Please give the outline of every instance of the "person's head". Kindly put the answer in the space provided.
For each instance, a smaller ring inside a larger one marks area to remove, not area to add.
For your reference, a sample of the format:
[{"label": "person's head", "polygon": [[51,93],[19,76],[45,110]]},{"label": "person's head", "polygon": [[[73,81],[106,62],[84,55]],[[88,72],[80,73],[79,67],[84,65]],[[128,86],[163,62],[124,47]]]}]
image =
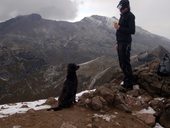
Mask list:
[{"label": "person's head", "polygon": [[130,5],[129,0],[121,0],[118,5],[117,8],[121,11],[119,12],[124,13],[130,10]]}]

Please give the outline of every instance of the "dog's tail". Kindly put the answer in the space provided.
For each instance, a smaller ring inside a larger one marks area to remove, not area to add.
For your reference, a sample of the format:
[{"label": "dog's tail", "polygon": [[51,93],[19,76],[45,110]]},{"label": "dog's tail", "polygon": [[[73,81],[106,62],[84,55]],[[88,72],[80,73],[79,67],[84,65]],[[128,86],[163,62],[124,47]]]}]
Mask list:
[{"label": "dog's tail", "polygon": [[51,110],[55,111],[58,111],[63,109],[64,108],[57,106],[59,107],[55,107],[47,109],[47,111],[53,111]]}]

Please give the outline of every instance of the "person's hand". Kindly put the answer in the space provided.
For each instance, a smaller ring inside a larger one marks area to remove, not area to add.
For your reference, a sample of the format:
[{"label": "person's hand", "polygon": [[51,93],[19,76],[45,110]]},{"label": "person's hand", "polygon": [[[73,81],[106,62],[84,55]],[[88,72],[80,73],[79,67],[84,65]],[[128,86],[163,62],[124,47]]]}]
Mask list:
[{"label": "person's hand", "polygon": [[117,23],[113,23],[115,24],[113,25],[116,30],[118,30],[120,27],[121,26]]},{"label": "person's hand", "polygon": [[117,49],[118,45],[117,47],[117,43],[112,46],[114,47],[112,48]]},{"label": "person's hand", "polygon": [[118,45],[116,44],[115,48],[118,49]]}]

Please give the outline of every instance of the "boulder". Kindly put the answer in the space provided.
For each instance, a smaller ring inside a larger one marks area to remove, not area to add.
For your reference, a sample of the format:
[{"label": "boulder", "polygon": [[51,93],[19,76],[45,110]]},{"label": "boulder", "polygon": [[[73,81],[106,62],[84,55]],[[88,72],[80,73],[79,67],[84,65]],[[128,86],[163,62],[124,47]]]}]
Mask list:
[{"label": "boulder", "polygon": [[34,113],[37,112],[33,109],[30,109],[26,112],[29,113]]},{"label": "boulder", "polygon": [[128,113],[131,113],[133,111],[125,104],[118,104],[114,107],[118,108],[118,109]]},{"label": "boulder", "polygon": [[93,92],[89,92],[91,93],[84,93],[80,98],[79,96],[78,105],[86,107],[89,107],[91,103],[91,101],[94,96]]},{"label": "boulder", "polygon": [[127,94],[133,96],[134,97],[138,97],[140,95],[140,91],[136,89],[133,90],[129,91],[128,90]]},{"label": "boulder", "polygon": [[104,99],[100,96],[96,96],[92,98],[91,103],[91,108],[94,110],[102,110],[100,109],[104,108],[104,105],[106,105],[106,103],[105,99]]},{"label": "boulder", "polygon": [[67,122],[65,122],[59,127],[62,128],[77,128],[77,127]]},{"label": "boulder", "polygon": [[82,97],[81,99],[79,99],[78,105],[86,107],[89,107],[91,103],[91,99],[87,98],[83,99]]},{"label": "boulder", "polygon": [[88,128],[92,128],[92,124],[87,124],[86,127]]},{"label": "boulder", "polygon": [[147,104],[152,100],[154,99],[149,95],[147,94],[143,94],[145,95],[141,95],[140,98],[140,99],[143,104]]},{"label": "boulder", "polygon": [[152,127],[154,126],[156,122],[156,118],[155,117],[153,114],[145,113],[137,113],[136,117],[137,115],[137,119],[138,118],[148,125]]},{"label": "boulder", "polygon": [[1,110],[6,109],[3,105],[0,109],[0,110],[3,109]]},{"label": "boulder", "polygon": [[22,105],[21,108],[30,108],[26,105]]},{"label": "boulder", "polygon": [[163,112],[160,117],[160,121],[159,119],[160,124],[166,128],[170,128],[170,106],[166,108]]},{"label": "boulder", "polygon": [[115,99],[115,92],[108,88],[104,86],[100,86],[102,87],[97,88],[95,92],[95,94],[101,96],[102,97],[106,100],[108,104],[113,104]]},{"label": "boulder", "polygon": [[81,99],[82,98],[83,99],[90,98],[94,97],[94,92],[87,92],[89,93],[85,93],[79,98]]},{"label": "boulder", "polygon": [[44,105],[51,105],[52,106],[57,104],[57,100],[53,97],[49,97],[45,102]]},{"label": "boulder", "polygon": [[11,128],[23,128],[19,125],[15,125]]},{"label": "boulder", "polygon": [[164,105],[165,107],[164,103],[164,99],[154,99],[150,101],[149,104],[156,112],[155,117],[156,115],[159,119],[160,115],[164,109]]},{"label": "boulder", "polygon": [[102,87],[97,88],[95,92],[86,93],[84,94],[79,98],[78,105],[85,107],[88,107],[93,109],[94,110],[107,110],[109,107],[109,105],[113,105],[113,104],[115,100],[115,92],[111,89],[104,86],[100,86]]},{"label": "boulder", "polygon": [[131,111],[131,110],[128,105],[127,105],[125,101],[126,95],[122,93],[117,93],[115,99],[114,106],[119,109],[126,112],[130,113]]}]

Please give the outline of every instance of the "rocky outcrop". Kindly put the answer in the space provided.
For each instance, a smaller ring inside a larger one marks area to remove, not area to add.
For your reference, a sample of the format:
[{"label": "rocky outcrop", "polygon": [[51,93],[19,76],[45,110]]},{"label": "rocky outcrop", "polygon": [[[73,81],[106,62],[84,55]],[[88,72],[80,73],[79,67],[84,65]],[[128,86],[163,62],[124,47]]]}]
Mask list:
[{"label": "rocky outcrop", "polygon": [[[111,84],[106,84],[97,88],[94,92],[86,93],[84,94],[79,98],[78,105],[97,111],[102,112],[106,112],[112,109],[113,107],[118,109],[124,112],[130,113],[143,122],[149,126],[153,126],[152,127],[155,125],[157,116],[156,117],[155,112],[152,112],[151,114],[151,110],[146,111],[148,110],[146,109],[152,109],[149,107],[151,103],[149,102],[153,102],[154,98],[148,94],[145,90],[141,89],[132,90],[127,92],[128,93],[122,93],[118,91],[118,85],[115,83],[109,83]],[[157,108],[158,106],[161,110],[160,106],[157,105]]]},{"label": "rocky outcrop", "polygon": [[97,88],[95,92],[93,93],[89,93],[91,94],[87,93],[83,94],[83,95],[79,100],[78,104],[81,106],[88,107],[94,110],[104,110],[108,109],[109,104],[110,105],[113,105],[114,103],[115,96],[115,92],[106,87],[102,87],[104,86]]},{"label": "rocky outcrop", "polygon": [[[126,111],[130,111],[131,109],[138,110],[149,106],[149,102],[153,99],[147,92],[141,89],[137,90],[128,91],[127,94],[119,92],[117,88],[118,88],[118,84],[117,86],[114,84],[106,84],[102,86],[97,88],[95,92],[87,93],[83,94],[80,98],[78,103],[79,103],[80,106],[88,107],[92,109],[96,108],[92,105],[94,105],[98,104],[96,105],[101,106],[96,110],[101,110],[104,108],[108,108],[112,106],[123,109]],[[134,93],[135,91],[135,94],[138,93],[138,95],[134,95]],[[93,103],[94,101],[94,104]]]},{"label": "rocky outcrop", "polygon": [[[130,113],[140,120],[146,124],[150,127],[156,126],[155,125],[157,120],[161,125],[168,128],[169,126],[169,109],[170,104],[169,100],[164,97],[165,98],[159,98],[159,93],[152,89],[152,93],[148,90],[149,86],[148,88],[144,88],[143,83],[145,82],[140,79],[145,78],[146,77],[141,77],[146,70],[146,72],[148,71],[153,73],[148,76],[156,75],[157,74],[151,71],[154,71],[155,67],[158,63],[154,62],[148,64],[147,68],[142,68],[143,66],[139,68],[143,70],[138,70],[139,72],[134,71],[136,72],[134,73],[139,73],[138,79],[138,83],[141,88],[136,88],[125,93],[122,93],[118,90],[120,81],[114,80],[111,82],[107,84],[105,84],[97,88],[96,91],[90,93],[86,93],[82,95],[79,100],[78,105],[97,111],[104,112],[108,111],[113,107],[125,112]],[[149,83],[148,86],[156,81],[158,85],[162,81],[156,77],[154,77],[158,79]],[[145,73],[146,76],[149,73]],[[139,83],[139,79],[140,81],[140,85]]]},{"label": "rocky outcrop", "polygon": [[167,100],[166,100],[163,106],[162,113],[160,116],[160,120],[159,120],[161,125],[165,127],[166,128],[170,128],[170,123],[169,125],[170,119],[170,99],[169,99]]},{"label": "rocky outcrop", "polygon": [[154,95],[169,96],[170,96],[170,77],[162,77],[157,75],[157,73],[156,73],[159,62],[160,61],[155,61],[151,62],[145,65],[138,67],[134,74],[138,77],[137,82],[138,83],[139,83],[141,87],[145,89],[150,93]]}]

